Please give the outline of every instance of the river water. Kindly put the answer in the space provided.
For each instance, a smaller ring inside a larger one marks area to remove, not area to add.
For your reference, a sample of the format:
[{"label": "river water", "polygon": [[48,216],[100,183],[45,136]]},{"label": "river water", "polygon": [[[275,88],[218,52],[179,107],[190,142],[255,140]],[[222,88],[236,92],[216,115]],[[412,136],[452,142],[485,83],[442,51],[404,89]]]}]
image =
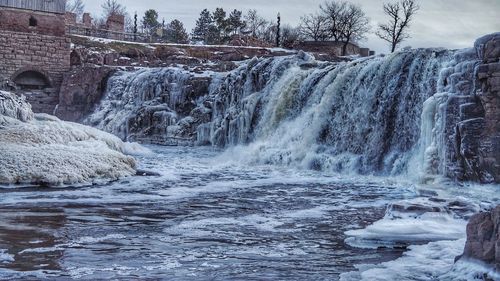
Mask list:
[{"label": "river water", "polygon": [[[437,192],[419,188],[400,179],[340,176],[311,171],[269,166],[251,166],[228,161],[229,155],[213,148],[173,148],[150,146],[153,152],[138,157],[142,169],[157,172],[160,176],[138,176],[102,185],[53,188],[29,187],[5,187],[0,190],[0,278],[7,280],[17,279],[34,280],[66,280],[70,279],[93,280],[109,279],[126,280],[338,280],[342,273],[355,271],[363,264],[378,264],[400,258],[405,248],[355,248],[345,243],[346,231],[362,228],[384,217],[387,205],[391,202],[437,196]],[[489,198],[498,202],[498,198]],[[416,278],[411,280],[429,280]]]},{"label": "river water", "polygon": [[5,187],[0,190],[0,279],[42,279],[59,280],[76,279],[93,280],[115,278],[121,280],[139,279],[162,280],[265,280],[273,279],[300,280],[337,280],[341,273],[355,270],[354,265],[387,261],[400,257],[403,249],[362,249],[351,247],[345,243],[345,231],[364,227],[383,217],[388,203],[396,200],[416,198],[418,193],[415,188],[389,179],[333,176],[305,170],[295,170],[273,166],[249,166],[227,161],[227,155],[211,148],[169,148],[152,146],[153,153],[138,157],[142,169],[158,172],[160,176],[139,176],[101,185],[57,188],[23,187]]}]

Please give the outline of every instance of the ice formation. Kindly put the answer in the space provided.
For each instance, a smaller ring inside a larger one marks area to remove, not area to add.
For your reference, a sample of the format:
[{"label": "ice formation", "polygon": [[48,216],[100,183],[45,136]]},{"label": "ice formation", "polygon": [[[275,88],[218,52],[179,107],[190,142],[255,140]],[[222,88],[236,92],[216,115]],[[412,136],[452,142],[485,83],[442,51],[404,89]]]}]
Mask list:
[{"label": "ice formation", "polygon": [[53,185],[83,183],[91,183],[97,181],[108,181],[135,174],[135,159],[122,153],[128,148],[119,138],[104,132],[83,125],[61,121],[55,117],[44,114],[33,114],[29,105],[21,98],[7,92],[0,92],[0,184],[44,184]]},{"label": "ice formation", "polygon": [[[201,92],[193,97],[187,97],[186,89],[193,85],[188,81],[194,74],[180,68],[146,69],[128,73],[120,72],[109,79],[106,96],[97,110],[85,122],[119,136],[123,139],[165,138],[164,144],[177,144],[180,135],[190,144],[208,144],[224,147],[233,147],[231,154],[247,162],[295,166],[303,168],[362,174],[427,176],[445,173],[447,144],[443,140],[446,121],[444,107],[450,96],[470,94],[473,89],[472,77],[477,54],[472,49],[456,51],[437,49],[420,49],[401,52],[384,57],[380,56],[339,63],[321,62],[304,53],[282,57],[254,59],[245,62],[232,72],[213,75],[208,92]],[[193,110],[182,112],[175,105],[191,103]]]}]

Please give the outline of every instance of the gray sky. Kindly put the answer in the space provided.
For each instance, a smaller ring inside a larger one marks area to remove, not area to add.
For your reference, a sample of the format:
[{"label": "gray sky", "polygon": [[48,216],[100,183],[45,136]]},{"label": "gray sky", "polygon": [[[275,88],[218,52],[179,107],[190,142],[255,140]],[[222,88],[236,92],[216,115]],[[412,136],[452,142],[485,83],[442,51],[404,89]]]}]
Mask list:
[{"label": "gray sky", "polygon": [[[402,46],[425,47],[463,48],[472,46],[475,39],[485,34],[500,31],[500,0],[419,0],[421,9],[416,16],[410,30],[412,38],[404,42]],[[294,25],[299,25],[301,15],[317,11],[319,6],[325,0],[248,0],[244,1],[232,0],[119,0],[127,9],[130,14],[137,12],[141,18],[145,10],[152,8],[159,12],[160,19],[164,18],[167,22],[175,18],[182,20],[189,32],[193,28],[200,11],[205,8],[213,10],[217,7],[222,7],[226,10],[238,9],[245,11],[249,9],[257,9],[261,15],[270,20],[275,20],[276,15],[279,11],[282,16],[282,23],[288,23]],[[371,20],[372,30],[365,41],[360,44],[379,52],[386,52],[388,48],[387,44],[374,35],[375,28],[379,22],[386,21],[382,9],[383,0],[350,0],[361,5]],[[92,14],[101,14],[100,4],[105,0],[84,0],[86,10]]]}]

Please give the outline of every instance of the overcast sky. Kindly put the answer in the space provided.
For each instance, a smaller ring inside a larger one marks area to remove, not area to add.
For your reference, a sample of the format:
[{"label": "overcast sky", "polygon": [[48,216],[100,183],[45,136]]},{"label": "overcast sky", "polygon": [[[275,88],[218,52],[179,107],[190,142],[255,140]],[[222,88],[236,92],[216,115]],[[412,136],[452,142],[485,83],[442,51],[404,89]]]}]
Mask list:
[{"label": "overcast sky", "polygon": [[[421,8],[415,18],[410,31],[412,38],[404,42],[402,46],[421,47],[432,47],[463,48],[472,46],[475,39],[485,34],[500,31],[500,0],[417,0]],[[140,16],[148,9],[154,9],[159,12],[160,20],[164,19],[168,22],[175,18],[182,20],[189,32],[193,28],[200,11],[205,8],[213,10],[217,7],[222,7],[226,10],[238,9],[245,11],[249,9],[257,9],[261,15],[270,20],[275,20],[277,12],[281,13],[283,23],[298,25],[300,21],[300,17],[305,14],[315,12],[324,0],[184,0],[117,0],[125,6],[130,14],[137,12]],[[382,11],[382,5],[385,0],[351,0],[350,2],[361,4],[371,21],[372,29],[365,41],[360,44],[379,52],[386,52],[388,48],[387,44],[374,35],[375,28],[379,22],[383,22],[385,17]],[[93,14],[101,14],[101,5],[105,0],[84,0],[86,10]]]}]

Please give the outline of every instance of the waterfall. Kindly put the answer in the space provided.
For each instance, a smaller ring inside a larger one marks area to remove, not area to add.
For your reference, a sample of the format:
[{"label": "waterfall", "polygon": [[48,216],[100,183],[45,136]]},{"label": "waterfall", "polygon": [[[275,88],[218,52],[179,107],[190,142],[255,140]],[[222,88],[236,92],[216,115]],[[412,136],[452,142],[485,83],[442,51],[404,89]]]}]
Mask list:
[{"label": "waterfall", "polygon": [[[306,53],[282,57],[252,59],[242,63],[234,70],[227,73],[198,74],[179,68],[143,69],[131,72],[119,72],[110,78],[106,94],[98,109],[85,122],[125,138],[168,144],[208,144],[229,149],[232,156],[247,162],[294,166],[302,168],[361,174],[394,175],[424,175],[445,174],[450,140],[446,139],[454,129],[447,107],[452,97],[469,97],[474,90],[473,77],[476,55],[472,49],[453,51],[441,49],[416,49],[388,55],[365,58],[344,62],[319,62]],[[192,92],[192,79],[206,77],[207,85]],[[171,139],[183,139],[187,142],[172,142]]]}]

